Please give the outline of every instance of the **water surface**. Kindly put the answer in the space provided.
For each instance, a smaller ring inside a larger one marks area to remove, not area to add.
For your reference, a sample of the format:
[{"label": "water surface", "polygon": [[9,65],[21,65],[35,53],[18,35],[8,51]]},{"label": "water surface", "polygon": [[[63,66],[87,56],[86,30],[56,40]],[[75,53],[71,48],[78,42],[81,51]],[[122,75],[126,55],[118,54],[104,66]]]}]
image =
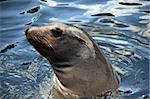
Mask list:
[{"label": "water surface", "polygon": [[149,8],[150,2],[147,0],[81,0],[18,0],[1,0],[0,3],[0,62],[0,99],[43,99],[48,97],[50,90],[52,86],[51,80],[51,76],[52,70],[46,59],[39,55],[27,41],[24,34],[25,29],[30,26],[38,26],[45,25],[51,22],[56,21],[75,24],[80,26],[89,32],[89,33],[98,44],[108,59],[114,66],[119,67],[120,71],[121,81],[121,85],[119,89],[121,94],[120,99],[149,99],[149,63],[150,59],[149,54],[150,22],[150,12]]}]

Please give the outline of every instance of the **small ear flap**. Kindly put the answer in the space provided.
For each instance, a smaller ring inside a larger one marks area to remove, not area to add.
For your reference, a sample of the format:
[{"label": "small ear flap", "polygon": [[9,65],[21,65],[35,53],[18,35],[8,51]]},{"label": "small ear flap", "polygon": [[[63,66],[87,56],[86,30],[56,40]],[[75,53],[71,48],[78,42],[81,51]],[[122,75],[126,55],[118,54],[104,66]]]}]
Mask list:
[{"label": "small ear flap", "polygon": [[84,40],[78,37],[75,37],[78,41],[82,43],[86,43]]},{"label": "small ear flap", "polygon": [[80,25],[75,24],[71,24],[65,23],[66,25],[74,27],[84,32],[85,34],[89,36],[88,32],[86,31],[90,31],[85,27]]},{"label": "small ear flap", "polygon": [[65,23],[66,25],[74,27],[79,29],[83,31],[85,31],[81,26],[73,24]]}]

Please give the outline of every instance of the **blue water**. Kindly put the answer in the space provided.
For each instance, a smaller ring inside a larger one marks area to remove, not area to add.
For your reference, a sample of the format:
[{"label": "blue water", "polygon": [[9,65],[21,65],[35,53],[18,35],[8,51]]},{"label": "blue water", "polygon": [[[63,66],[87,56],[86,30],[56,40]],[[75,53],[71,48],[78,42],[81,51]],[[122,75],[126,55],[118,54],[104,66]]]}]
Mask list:
[{"label": "blue water", "polygon": [[45,99],[48,97],[50,90],[52,86],[51,80],[51,76],[52,70],[46,59],[39,55],[27,41],[24,34],[25,29],[30,26],[38,26],[45,25],[51,22],[56,21],[75,24],[80,26],[89,32],[89,33],[98,44],[108,59],[112,64],[120,69],[121,83],[119,90],[120,90],[120,99],[149,99],[149,68],[150,54],[149,50],[150,26],[150,4],[149,0],[83,0],[20,0],[0,0],[0,99]]}]

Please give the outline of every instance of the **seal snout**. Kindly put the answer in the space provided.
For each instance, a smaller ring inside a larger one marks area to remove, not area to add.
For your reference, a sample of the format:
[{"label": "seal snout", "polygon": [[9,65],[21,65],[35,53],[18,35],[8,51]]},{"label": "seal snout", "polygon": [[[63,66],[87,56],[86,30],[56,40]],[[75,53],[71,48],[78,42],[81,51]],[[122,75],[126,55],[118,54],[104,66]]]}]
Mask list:
[{"label": "seal snout", "polygon": [[28,40],[29,39],[34,39],[40,37],[38,36],[42,36],[40,35],[42,34],[37,31],[41,30],[36,27],[30,27],[32,28],[28,28],[25,30],[25,34]]},{"label": "seal snout", "polygon": [[33,33],[31,32],[33,32],[32,29],[33,28],[28,28],[25,30],[25,34],[28,39]]},{"label": "seal snout", "polygon": [[25,35],[28,35],[28,31],[29,29],[28,27],[25,31]]}]

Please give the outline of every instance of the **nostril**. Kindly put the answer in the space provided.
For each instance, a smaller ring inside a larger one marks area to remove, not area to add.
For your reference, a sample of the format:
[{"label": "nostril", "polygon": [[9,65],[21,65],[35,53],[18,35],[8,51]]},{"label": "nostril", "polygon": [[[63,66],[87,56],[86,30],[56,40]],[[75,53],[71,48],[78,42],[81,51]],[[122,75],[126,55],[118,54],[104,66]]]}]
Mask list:
[{"label": "nostril", "polygon": [[25,31],[25,35],[29,34],[28,33],[29,28],[28,27]]},{"label": "nostril", "polygon": [[59,28],[55,27],[57,28],[51,29],[51,31],[54,37],[58,37],[61,36],[63,31]]}]

